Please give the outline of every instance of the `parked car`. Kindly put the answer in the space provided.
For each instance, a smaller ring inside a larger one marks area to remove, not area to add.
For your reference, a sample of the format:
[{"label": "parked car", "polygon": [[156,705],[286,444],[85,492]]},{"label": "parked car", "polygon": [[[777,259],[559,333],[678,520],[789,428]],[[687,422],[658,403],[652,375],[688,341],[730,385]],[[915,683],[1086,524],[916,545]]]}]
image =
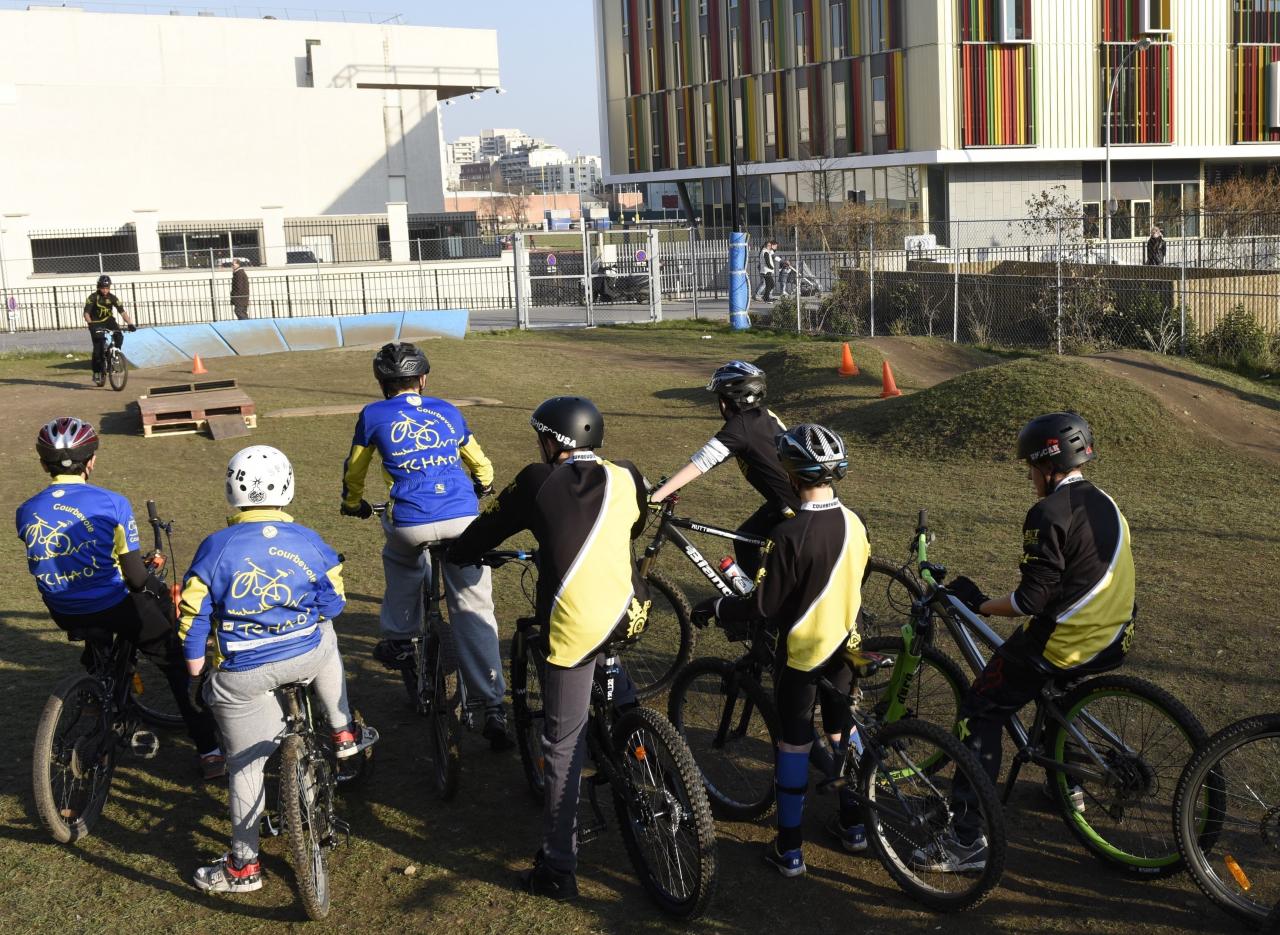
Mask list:
[{"label": "parked car", "polygon": [[286,252],[286,262],[289,264],[316,264],[323,261],[318,259],[313,250],[305,248],[288,248]]}]

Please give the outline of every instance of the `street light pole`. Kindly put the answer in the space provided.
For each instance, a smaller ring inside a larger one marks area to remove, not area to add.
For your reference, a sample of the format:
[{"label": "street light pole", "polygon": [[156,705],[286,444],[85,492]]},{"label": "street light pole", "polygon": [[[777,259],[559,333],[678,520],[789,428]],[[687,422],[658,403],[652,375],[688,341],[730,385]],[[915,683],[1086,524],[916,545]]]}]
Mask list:
[{"label": "street light pole", "polygon": [[733,76],[733,62],[730,38],[731,34],[728,0],[721,0],[722,17],[724,33],[723,45],[724,51],[723,69],[725,74],[726,100],[728,123],[729,174],[732,221],[732,231],[741,233],[741,226],[738,207],[737,168],[736,147],[736,126],[735,103],[732,80]]},{"label": "street light pole", "polygon": [[1109,265],[1112,259],[1112,217],[1114,213],[1112,194],[1111,161],[1111,130],[1114,114],[1113,103],[1120,76],[1131,58],[1138,52],[1148,50],[1154,44],[1150,38],[1144,36],[1132,46],[1118,65],[1110,83],[1105,118],[1105,199],[1104,203],[1105,221],[1106,258]]}]

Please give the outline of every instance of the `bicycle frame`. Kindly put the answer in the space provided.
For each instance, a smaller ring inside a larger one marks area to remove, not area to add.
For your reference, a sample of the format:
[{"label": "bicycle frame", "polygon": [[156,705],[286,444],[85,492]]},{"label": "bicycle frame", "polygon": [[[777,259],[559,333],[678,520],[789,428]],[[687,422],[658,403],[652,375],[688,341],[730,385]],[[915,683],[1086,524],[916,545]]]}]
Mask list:
[{"label": "bicycle frame", "polygon": [[687,557],[717,589],[723,596],[736,597],[737,593],[722,576],[717,568],[709,562],[689,539],[679,530],[684,529],[732,541],[759,547],[764,545],[764,540],[715,526],[675,516],[674,509],[677,499],[673,496],[661,505],[659,527],[652,540],[646,548],[640,564],[641,575],[647,577],[649,571],[666,541],[670,541],[677,545]]}]

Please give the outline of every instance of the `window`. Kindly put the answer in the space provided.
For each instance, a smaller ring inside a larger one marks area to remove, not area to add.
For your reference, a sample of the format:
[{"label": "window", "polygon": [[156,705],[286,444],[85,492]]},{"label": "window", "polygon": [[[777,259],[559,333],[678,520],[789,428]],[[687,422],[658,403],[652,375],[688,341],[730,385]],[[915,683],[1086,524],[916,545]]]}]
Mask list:
[{"label": "window", "polygon": [[1132,213],[1135,236],[1144,237],[1149,233],[1152,223],[1150,209],[1151,205],[1150,201],[1136,201],[1132,201]]},{"label": "window", "polygon": [[681,0],[672,0],[672,4],[671,21],[674,26],[679,26],[680,22],[680,12]]},{"label": "window", "polygon": [[708,0],[699,0],[699,15],[705,16],[708,12]]},{"label": "window", "polygon": [[653,25],[653,0],[645,0],[645,24],[647,29],[652,29]]},{"label": "window", "polygon": [[629,19],[629,0],[620,0],[621,10],[622,36],[625,38],[629,36],[629,30],[630,26]]},{"label": "window", "polygon": [[834,118],[834,128],[835,138],[839,141],[847,140],[848,134],[847,85],[843,82],[832,84],[832,95]]},{"label": "window", "polygon": [[794,34],[795,54],[794,63],[795,67],[801,67],[807,63],[806,50],[805,13],[801,12],[794,15]]},{"label": "window", "polygon": [[624,90],[626,95],[630,96],[636,92],[632,89],[631,73],[631,58],[629,52],[624,52],[623,61]]},{"label": "window", "polygon": [[1162,34],[1171,32],[1170,0],[1140,0],[1140,31],[1145,34]]},{"label": "window", "polygon": [[1134,236],[1133,231],[1131,203],[1128,199],[1117,200],[1116,212],[1111,216],[1111,239],[1116,240],[1130,239]]},{"label": "window", "polygon": [[1023,0],[996,0],[994,31],[994,41],[1000,43],[1020,43],[1030,41],[1025,17],[1028,12]]},{"label": "window", "polygon": [[765,93],[764,98],[764,112],[765,146],[772,146],[776,144],[776,127],[774,101],[774,93],[770,91]]},{"label": "window", "polygon": [[868,33],[870,40],[872,52],[884,51],[888,46],[882,4],[879,0],[871,0],[868,6]]},{"label": "window", "polygon": [[745,139],[744,132],[743,105],[741,97],[735,97],[734,102],[735,128],[735,144],[738,148],[742,148]]},{"label": "window", "polygon": [[709,70],[709,44],[708,37],[704,35],[700,39],[700,83],[706,83],[710,81]]},{"label": "window", "polygon": [[709,164],[715,161],[715,118],[712,104],[708,100],[704,105],[704,124],[703,128],[704,140],[704,149],[706,156],[706,162]]},{"label": "window", "polygon": [[761,72],[767,72],[773,70],[773,51],[772,20],[764,19],[760,25],[761,45],[760,49],[761,67]]},{"label": "window", "polygon": [[681,53],[682,46],[679,39],[674,39],[672,45],[672,57],[674,65],[675,81],[675,86],[678,87],[685,85],[684,62]]},{"label": "window", "polygon": [[1083,211],[1083,236],[1087,239],[1096,239],[1100,237],[1099,222],[1100,213],[1099,210],[1099,203],[1095,202],[1088,202],[1082,205]]},{"label": "window", "polygon": [[872,79],[872,95],[873,101],[872,124],[872,135],[882,136],[887,135],[888,130],[887,123],[887,114],[886,79],[883,75]]},{"label": "window", "polygon": [[740,64],[739,29],[735,26],[730,29],[730,76],[736,76],[741,73]]},{"label": "window", "polygon": [[808,88],[800,88],[797,92],[798,104],[797,108],[798,126],[798,139],[801,144],[806,144],[810,142],[810,127],[809,94]]},{"label": "window", "polygon": [[652,45],[647,49],[648,57],[648,87],[651,89],[656,87],[656,80],[655,51]]},{"label": "window", "polygon": [[830,29],[832,48],[832,59],[839,59],[845,57],[845,9],[843,3],[836,3],[831,6],[830,13]]}]

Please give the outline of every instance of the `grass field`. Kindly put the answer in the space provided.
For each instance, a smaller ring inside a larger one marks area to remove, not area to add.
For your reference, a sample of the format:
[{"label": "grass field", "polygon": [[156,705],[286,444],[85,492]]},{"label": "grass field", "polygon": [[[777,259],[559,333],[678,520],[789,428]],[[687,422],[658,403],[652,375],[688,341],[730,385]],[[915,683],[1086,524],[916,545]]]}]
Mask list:
[{"label": "grass field", "polygon": [[[482,396],[502,401],[464,411],[504,482],[536,455],[527,415],[542,398],[563,392],[590,395],[607,415],[607,456],[631,458],[652,478],[675,471],[719,426],[704,384],[709,370],[730,357],[760,360],[772,377],[771,404],[786,421],[827,420],[847,434],[853,467],[840,495],[867,518],[875,552],[902,559],[918,508],[927,507],[939,537],[931,556],[998,592],[1014,583],[1021,517],[1033,499],[1023,471],[1010,457],[1012,434],[1024,418],[1043,408],[1076,405],[1095,422],[1101,456],[1093,476],[1120,502],[1132,525],[1141,612],[1130,667],[1186,700],[1210,731],[1239,716],[1279,708],[1274,653],[1280,633],[1280,607],[1269,581],[1280,546],[1280,515],[1274,469],[1229,447],[1207,443],[1133,383],[1075,360],[1013,359],[923,390],[929,380],[900,377],[904,399],[879,401],[880,351],[854,347],[863,376],[843,381],[835,375],[839,346],[684,326],[469,336],[465,342],[430,342],[431,391],[447,397]],[[277,409],[362,403],[375,393],[366,349],[209,361],[213,378],[235,377],[256,401],[261,420],[250,441],[279,446],[294,460],[299,492],[291,512],[347,555],[348,612],[337,622],[354,700],[382,733],[376,775],[366,796],[347,805],[353,846],[336,853],[333,914],[317,931],[642,932],[669,930],[636,883],[616,831],[583,848],[580,903],[549,905],[516,893],[510,878],[537,849],[538,808],[524,790],[518,757],[489,754],[477,735],[464,738],[463,793],[450,805],[436,803],[425,789],[420,726],[406,708],[398,679],[370,661],[382,583],[377,525],[338,517],[340,474],[355,416],[271,417]],[[198,861],[222,852],[228,832],[224,787],[195,783],[190,745],[167,735],[161,757],[146,763],[123,756],[106,812],[93,837],[74,847],[53,846],[33,815],[29,755],[36,718],[52,683],[75,667],[77,654],[49,622],[28,574],[18,538],[0,536],[0,829],[0,931],[281,932],[303,920],[280,840],[265,844],[266,888],[238,900],[202,898],[188,882]],[[806,879],[785,881],[760,865],[758,847],[772,835],[767,824],[720,824],[720,891],[697,931],[1228,932],[1234,927],[1183,878],[1146,884],[1120,879],[1077,848],[1036,790],[1040,775],[1027,770],[1009,805],[1010,858],[1003,884],[979,910],[962,917],[936,917],[910,903],[875,862],[830,849],[820,828],[832,801],[810,797]],[[222,476],[227,458],[245,442],[189,436],[144,440],[124,405],[148,386],[180,380],[178,372],[135,372],[125,394],[92,389],[84,356],[0,359],[6,405],[0,419],[0,499],[10,509],[45,483],[30,445],[41,422],[64,412],[91,418],[105,433],[95,481],[127,494],[139,512],[148,496],[176,521],[175,558],[186,563],[200,537],[224,523]],[[754,509],[754,496],[736,471],[725,467],[689,488],[682,509],[705,520],[732,523]],[[495,574],[503,634],[522,608],[513,574]],[[1275,394],[1202,369],[1197,374],[1277,409]],[[926,348],[963,369],[993,360],[946,344]],[[703,592],[673,553],[663,560],[696,600]],[[699,650],[725,651],[711,635]]]}]

